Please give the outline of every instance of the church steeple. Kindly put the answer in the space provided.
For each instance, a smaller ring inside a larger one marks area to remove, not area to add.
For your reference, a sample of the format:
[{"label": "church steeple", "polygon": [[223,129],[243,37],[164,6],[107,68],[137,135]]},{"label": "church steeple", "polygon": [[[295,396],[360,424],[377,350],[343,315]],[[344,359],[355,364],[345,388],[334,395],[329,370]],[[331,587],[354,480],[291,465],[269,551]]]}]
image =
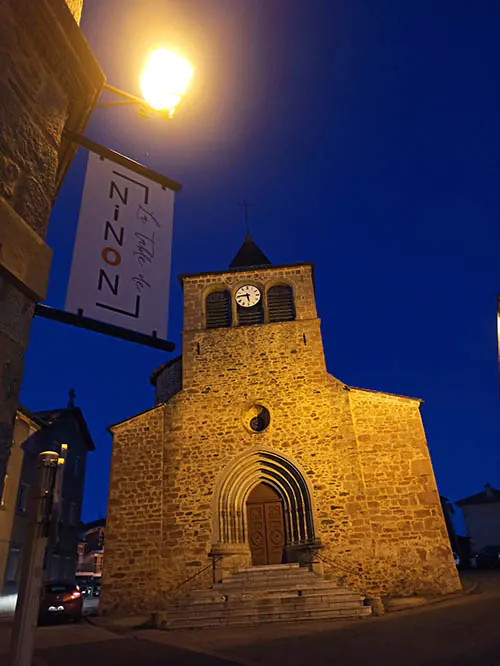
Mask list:
[{"label": "church steeple", "polygon": [[271,262],[253,240],[250,234],[246,234],[245,240],[230,264],[230,269],[236,269],[257,267],[266,266],[272,266]]}]

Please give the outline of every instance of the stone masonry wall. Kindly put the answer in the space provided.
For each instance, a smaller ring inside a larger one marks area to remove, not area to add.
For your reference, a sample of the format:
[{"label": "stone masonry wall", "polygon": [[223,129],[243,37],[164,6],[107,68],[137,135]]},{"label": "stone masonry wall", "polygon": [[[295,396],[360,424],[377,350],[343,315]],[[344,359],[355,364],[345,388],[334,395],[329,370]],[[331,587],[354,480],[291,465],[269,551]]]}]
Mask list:
[{"label": "stone masonry wall", "polygon": [[142,414],[121,426],[117,426],[117,434],[113,441],[113,453],[106,523],[106,556],[103,561],[104,565],[105,586],[103,604],[109,612],[125,606],[123,599],[128,596],[127,605],[133,611],[138,599],[145,598],[149,607],[156,607],[160,602],[158,595],[158,584],[161,565],[160,552],[162,539],[163,453],[163,428],[164,412],[162,408],[156,408]]},{"label": "stone masonry wall", "polygon": [[179,356],[163,366],[153,374],[151,381],[155,387],[155,403],[158,404],[167,402],[182,389],[182,357]]},{"label": "stone masonry wall", "polygon": [[460,580],[453,560],[444,518],[419,410],[421,401],[351,388],[349,393],[363,474],[366,495],[372,528],[373,552],[367,567],[374,584],[379,584],[382,594],[443,593],[460,590]]},{"label": "stone masonry wall", "polygon": [[65,1],[69,8],[77,23],[79,24],[80,22],[83,6],[83,0],[65,0]]},{"label": "stone masonry wall", "polygon": [[[61,137],[66,126],[78,132],[83,130],[102,86],[104,78],[64,0],[3,0],[0,4],[0,372],[0,492],[3,484],[10,449],[23,369],[23,355],[27,346],[35,302],[45,299],[52,252],[44,242],[54,196],[76,149]],[[82,0],[70,0],[68,4],[75,17],[79,18]]]}]

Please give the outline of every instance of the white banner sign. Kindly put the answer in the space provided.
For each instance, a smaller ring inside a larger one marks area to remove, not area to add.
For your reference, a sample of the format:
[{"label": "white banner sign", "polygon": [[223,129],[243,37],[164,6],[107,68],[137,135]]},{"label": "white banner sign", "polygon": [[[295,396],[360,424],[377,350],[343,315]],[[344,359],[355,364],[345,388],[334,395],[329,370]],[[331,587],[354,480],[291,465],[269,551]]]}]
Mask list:
[{"label": "white banner sign", "polygon": [[136,172],[90,152],[65,306],[65,310],[118,326],[166,339],[167,327],[173,217],[174,192]]}]

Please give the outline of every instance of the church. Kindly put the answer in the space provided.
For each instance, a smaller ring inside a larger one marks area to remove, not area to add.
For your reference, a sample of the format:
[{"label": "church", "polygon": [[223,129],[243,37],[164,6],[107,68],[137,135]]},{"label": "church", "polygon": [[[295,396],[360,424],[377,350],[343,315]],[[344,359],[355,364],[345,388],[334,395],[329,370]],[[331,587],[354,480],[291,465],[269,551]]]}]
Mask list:
[{"label": "church", "polygon": [[295,618],[299,618],[306,589],[321,589],[358,595],[365,607],[380,607],[384,598],[396,595],[440,595],[460,591],[460,584],[449,543],[421,417],[419,399],[348,386],[327,371],[316,304],[313,263],[273,265],[249,235],[226,270],[180,276],[184,302],[183,354],[159,367],[150,378],[156,390],[156,406],[112,426],[113,443],[101,609],[105,613],[168,611],[175,599],[198,599],[192,590],[225,603],[241,586],[240,601],[246,599],[245,589],[261,590],[293,587]]}]

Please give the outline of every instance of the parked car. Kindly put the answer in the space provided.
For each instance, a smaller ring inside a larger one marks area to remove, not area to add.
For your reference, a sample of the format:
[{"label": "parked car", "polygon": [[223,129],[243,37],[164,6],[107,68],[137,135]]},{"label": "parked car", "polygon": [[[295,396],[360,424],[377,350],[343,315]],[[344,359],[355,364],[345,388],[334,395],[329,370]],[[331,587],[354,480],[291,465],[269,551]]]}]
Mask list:
[{"label": "parked car", "polygon": [[474,559],[476,567],[484,569],[491,568],[495,568],[500,567],[500,545],[493,545],[489,546],[485,546],[476,554]]},{"label": "parked car", "polygon": [[100,593],[100,584],[94,583],[90,583],[84,585],[80,584],[80,588],[83,596],[86,598],[98,597]]},{"label": "parked car", "polygon": [[68,582],[51,582],[43,585],[40,601],[39,610],[39,620],[44,621],[57,618],[70,618],[77,621],[82,617],[83,599],[82,593],[79,586],[74,583]]}]

